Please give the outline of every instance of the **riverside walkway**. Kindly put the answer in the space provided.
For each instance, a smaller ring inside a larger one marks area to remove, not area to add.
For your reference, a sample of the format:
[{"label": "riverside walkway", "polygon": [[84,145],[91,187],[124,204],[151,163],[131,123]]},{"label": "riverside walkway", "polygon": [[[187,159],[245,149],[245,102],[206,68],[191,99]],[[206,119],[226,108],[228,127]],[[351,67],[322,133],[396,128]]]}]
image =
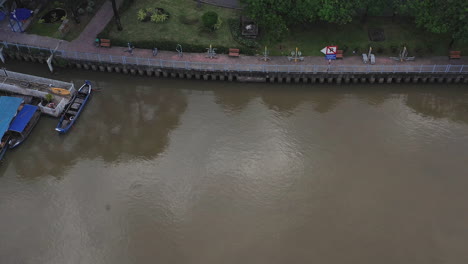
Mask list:
[{"label": "riverside walkway", "polygon": [[37,47],[47,50],[57,50],[56,56],[66,58],[80,60],[88,60],[102,62],[143,65],[175,68],[215,70],[220,71],[266,71],[277,72],[281,71],[288,72],[409,72],[453,72],[468,73],[468,59],[463,57],[458,60],[449,60],[448,56],[418,57],[415,61],[399,62],[383,56],[377,56],[376,65],[363,64],[361,56],[347,56],[342,60],[328,61],[322,56],[305,56],[303,62],[290,62],[286,56],[270,56],[271,60],[267,62],[260,60],[260,56],[242,56],[235,58],[219,53],[216,59],[206,58],[205,53],[184,53],[181,58],[176,51],[159,51],[157,56],[153,56],[152,50],[135,48],[133,54],[129,54],[126,47],[99,48],[94,45],[95,36],[113,19],[111,3],[107,0],[81,34],[76,40],[69,42],[52,38],[24,33],[14,33],[4,26],[0,27],[0,41],[4,43],[16,43],[32,47]]}]

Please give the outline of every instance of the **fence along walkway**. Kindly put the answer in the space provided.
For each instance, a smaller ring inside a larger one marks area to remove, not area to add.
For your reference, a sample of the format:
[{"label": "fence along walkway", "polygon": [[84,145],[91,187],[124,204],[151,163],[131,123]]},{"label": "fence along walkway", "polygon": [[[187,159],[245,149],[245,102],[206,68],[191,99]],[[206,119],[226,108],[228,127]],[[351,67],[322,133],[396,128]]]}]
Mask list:
[{"label": "fence along walkway", "polygon": [[238,64],[212,63],[185,61],[180,61],[157,59],[129,56],[119,56],[107,54],[78,52],[76,51],[54,50],[47,48],[4,42],[0,43],[6,48],[15,48],[19,51],[34,53],[54,54],[55,57],[83,61],[93,61],[101,63],[146,66],[161,68],[180,69],[190,70],[231,72],[248,72],[273,73],[277,72],[286,73],[310,74],[317,73],[332,73],[336,74],[343,73],[355,73],[357,74],[378,73],[457,73],[468,74],[468,65],[453,65],[449,64],[445,65],[310,65],[306,64],[290,65],[273,65],[251,64]]}]

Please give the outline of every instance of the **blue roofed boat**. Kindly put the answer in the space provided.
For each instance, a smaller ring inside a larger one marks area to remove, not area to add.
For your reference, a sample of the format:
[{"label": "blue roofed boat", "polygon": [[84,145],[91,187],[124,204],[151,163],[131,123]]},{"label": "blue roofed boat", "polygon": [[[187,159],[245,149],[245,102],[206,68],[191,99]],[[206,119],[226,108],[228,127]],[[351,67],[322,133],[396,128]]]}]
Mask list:
[{"label": "blue roofed boat", "polygon": [[8,143],[10,148],[14,148],[18,146],[28,137],[32,130],[39,120],[41,113],[40,109],[36,106],[25,104],[22,108],[13,121],[10,125],[9,129],[10,139]]},{"label": "blue roofed boat", "polygon": [[55,130],[60,133],[63,134],[69,131],[72,126],[76,121],[90,97],[92,90],[91,82],[85,80],[85,84],[82,86],[80,88],[75,95],[64,112]]},{"label": "blue roofed boat", "polygon": [[0,99],[0,156],[0,160],[2,159],[5,153],[9,146],[8,142],[9,142],[11,136],[8,130],[11,122],[17,114],[19,108],[23,102],[23,99],[14,97],[1,96]]}]

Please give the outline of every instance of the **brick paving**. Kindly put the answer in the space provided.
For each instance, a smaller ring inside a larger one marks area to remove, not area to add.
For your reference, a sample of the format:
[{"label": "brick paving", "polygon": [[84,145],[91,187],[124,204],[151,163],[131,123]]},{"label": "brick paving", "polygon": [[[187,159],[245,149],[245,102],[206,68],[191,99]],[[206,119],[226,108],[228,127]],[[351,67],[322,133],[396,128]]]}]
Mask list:
[{"label": "brick paving", "polygon": [[[126,52],[126,47],[99,48],[94,45],[94,41],[97,35],[107,24],[113,17],[112,7],[110,1],[106,1],[102,6],[78,38],[71,42],[56,39],[48,37],[40,36],[24,33],[14,33],[7,27],[8,23],[4,20],[0,25],[0,41],[4,41],[54,49],[58,47],[59,50],[72,51],[113,55],[118,56],[131,56],[136,57],[179,61],[202,62],[232,64],[247,64],[256,65],[260,64],[271,65],[326,65],[330,63],[321,56],[305,56],[304,62],[289,62],[286,56],[281,56],[271,57],[271,60],[267,62],[260,60],[260,56],[241,56],[237,58],[229,57],[220,53],[216,59],[212,59],[206,58],[204,53],[184,53],[183,57],[179,57],[174,46],[174,51],[159,51],[157,56],[153,57],[152,51],[147,49],[135,49],[132,56]],[[458,60],[449,60],[447,56],[419,57],[414,61],[408,62],[397,62],[387,57],[376,55],[376,65],[444,65],[451,64],[455,65],[468,64],[468,57],[466,56]],[[363,65],[361,56],[346,56],[343,60],[332,61],[330,65]],[[117,0],[120,5],[122,0]],[[236,1],[234,0],[225,0],[228,1]]]}]

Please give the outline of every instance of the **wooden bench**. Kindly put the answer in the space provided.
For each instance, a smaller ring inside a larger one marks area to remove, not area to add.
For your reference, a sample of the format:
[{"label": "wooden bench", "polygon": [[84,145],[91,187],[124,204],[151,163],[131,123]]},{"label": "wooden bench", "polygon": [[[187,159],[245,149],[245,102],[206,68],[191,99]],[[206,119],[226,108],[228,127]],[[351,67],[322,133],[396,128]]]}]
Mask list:
[{"label": "wooden bench", "polygon": [[337,50],[336,55],[336,59],[343,59],[343,50]]},{"label": "wooden bench", "polygon": [[449,59],[460,59],[461,57],[461,51],[450,51],[449,55]]},{"label": "wooden bench", "polygon": [[100,47],[109,47],[110,49],[111,45],[111,41],[108,39],[100,39]]},{"label": "wooden bench", "polygon": [[234,49],[230,48],[229,51],[229,56],[232,57],[239,57],[240,55],[240,50],[238,49]]}]

